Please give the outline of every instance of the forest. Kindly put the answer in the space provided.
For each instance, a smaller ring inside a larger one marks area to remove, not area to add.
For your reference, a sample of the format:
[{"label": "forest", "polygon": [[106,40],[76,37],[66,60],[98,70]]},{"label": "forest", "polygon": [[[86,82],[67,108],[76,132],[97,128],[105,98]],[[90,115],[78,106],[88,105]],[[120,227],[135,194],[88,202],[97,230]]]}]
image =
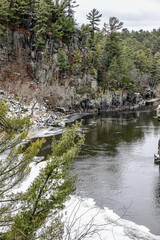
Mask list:
[{"label": "forest", "polygon": [[[103,27],[100,27],[102,15],[97,9],[93,8],[86,16],[88,24],[82,24],[80,27],[76,22],[74,14],[78,6],[75,0],[0,0],[0,7],[0,83],[4,82],[1,76],[12,76],[11,64],[17,62],[20,69],[23,59],[23,67],[27,66],[28,75],[35,83],[40,82],[40,76],[34,73],[33,68],[38,68],[39,59],[43,59],[47,67],[52,69],[52,74],[46,74],[47,77],[43,83],[43,93],[48,88],[47,83],[55,90],[54,85],[64,85],[64,81],[68,81],[70,86],[76,89],[77,82],[72,80],[78,78],[82,79],[86,75],[92,76],[97,83],[97,94],[103,94],[107,91],[115,92],[120,91],[132,93],[142,93],[147,88],[156,89],[160,81],[160,29],[154,29],[150,32],[141,30],[137,31],[130,31],[123,27],[124,23],[114,16],[110,17]],[[35,163],[34,157],[36,156],[45,140],[37,140],[24,150],[22,144],[23,140],[26,139],[30,125],[29,117],[21,118],[20,116],[11,118],[7,115],[8,107],[5,102],[0,100],[0,154],[8,154],[1,158],[0,156],[0,240],[22,240],[41,239],[39,240],[63,239],[64,232],[62,223],[60,218],[55,217],[57,212],[64,207],[64,203],[74,188],[75,177],[70,177],[69,172],[71,163],[74,158],[80,151],[81,147],[84,143],[84,135],[79,133],[81,125],[77,123],[67,130],[62,136],[61,140],[57,140],[53,139],[51,155],[47,157],[45,166],[40,170],[38,175],[25,192],[12,192],[13,188],[19,186],[20,183],[25,180],[31,171],[30,164]],[[16,48],[16,43],[8,40],[16,31],[26,37],[21,40],[22,49],[20,61],[16,59],[18,52]],[[92,93],[85,81],[83,89],[78,89],[76,93]],[[50,227],[45,227],[45,221],[51,217],[52,223]],[[15,72],[21,81],[25,79],[23,74]],[[33,58],[35,62],[31,65],[26,57]],[[3,61],[3,57],[7,51],[7,60]],[[44,231],[38,232],[43,225]],[[54,105],[58,98],[54,96]],[[65,239],[70,239],[70,232]],[[78,239],[83,239],[83,235]]]},{"label": "forest", "polygon": [[[33,51],[39,51],[44,53],[46,58],[50,55],[48,47],[48,44],[52,39],[53,43],[61,42],[64,46],[59,49],[56,64],[58,71],[58,79],[69,78],[73,75],[76,76],[83,76],[86,72],[94,76],[96,73],[96,79],[100,88],[103,89],[115,90],[120,89],[132,91],[141,91],[146,87],[155,88],[160,79],[160,52],[159,48],[160,34],[160,29],[154,29],[150,32],[141,30],[137,31],[130,31],[123,27],[123,23],[115,17],[110,17],[108,23],[104,24],[103,28],[99,27],[102,15],[98,10],[94,8],[86,16],[88,23],[78,26],[74,18],[74,13],[77,6],[76,1],[72,0],[57,0],[53,1],[49,0],[29,0],[25,1],[15,0],[1,0],[0,5],[0,34],[2,39],[5,36],[7,29],[22,31],[29,35],[29,42]],[[77,36],[76,47],[72,45]],[[53,76],[53,81],[56,76]]]}]

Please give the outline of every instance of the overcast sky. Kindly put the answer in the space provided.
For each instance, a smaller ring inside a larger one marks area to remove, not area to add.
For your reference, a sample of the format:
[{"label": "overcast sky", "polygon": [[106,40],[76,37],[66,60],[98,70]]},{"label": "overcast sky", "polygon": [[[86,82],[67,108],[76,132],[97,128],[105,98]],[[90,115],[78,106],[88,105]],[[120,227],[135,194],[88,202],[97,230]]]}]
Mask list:
[{"label": "overcast sky", "polygon": [[108,23],[109,17],[116,17],[121,21],[124,23],[124,28],[128,28],[130,31],[133,30],[141,30],[139,29],[147,30],[151,31],[151,30],[160,28],[160,0],[76,0],[77,4],[80,6],[76,8],[75,18],[77,19],[77,23],[81,24],[84,23],[89,23],[86,19],[86,14],[90,12],[93,8],[96,8],[102,15],[101,26],[103,26],[104,22]]}]

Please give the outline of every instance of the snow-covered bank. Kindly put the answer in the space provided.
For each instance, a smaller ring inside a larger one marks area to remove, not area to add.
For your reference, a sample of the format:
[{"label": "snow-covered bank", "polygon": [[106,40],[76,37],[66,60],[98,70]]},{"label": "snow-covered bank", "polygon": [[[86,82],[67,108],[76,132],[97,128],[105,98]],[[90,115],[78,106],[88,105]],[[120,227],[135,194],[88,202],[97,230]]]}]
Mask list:
[{"label": "snow-covered bank", "polygon": [[[65,213],[63,218],[66,228],[66,232],[68,229],[71,233],[71,239],[79,239],[76,237],[85,236],[86,233],[86,237],[83,239],[94,240],[132,240],[140,240],[138,239],[145,240],[160,240],[160,236],[156,236],[150,233],[148,229],[144,226],[138,225],[131,221],[125,220],[106,207],[103,209],[101,209],[95,205],[94,199],[83,199],[77,196],[71,196],[70,200],[66,202],[64,211]],[[65,240],[65,234],[64,237]]]},{"label": "snow-covered bank", "polygon": [[[106,207],[104,209],[97,207],[93,199],[89,198],[82,198],[75,195],[71,195],[69,200],[65,202],[65,207],[63,211],[62,210],[63,216],[63,220],[65,228],[65,232],[62,240],[70,239],[71,240],[78,239],[93,240],[160,240],[160,236],[156,236],[150,233],[149,229],[144,226],[138,225],[136,223],[123,219],[123,216],[119,216],[112,211]],[[41,168],[45,166],[45,162],[42,162],[38,164],[32,163],[32,169],[30,175],[26,180],[19,188],[20,189],[15,189],[15,192],[20,191],[25,191],[33,180],[38,174]],[[69,232],[70,236],[68,239],[67,237]],[[84,238],[80,238],[81,235]],[[48,221],[47,225],[50,223]],[[128,213],[126,212],[124,215]]]},{"label": "snow-covered bank", "polygon": [[29,115],[31,120],[32,124],[30,128],[30,133],[28,137],[29,138],[46,137],[58,134],[62,132],[67,123],[69,123],[73,122],[78,119],[80,119],[84,116],[90,114],[88,113],[76,113],[72,112],[68,113],[60,111],[49,111],[45,105],[43,104],[39,104],[34,98],[33,100],[29,102],[25,102],[21,103],[13,94],[9,95],[8,95],[3,91],[1,89],[0,94],[0,100],[3,100],[8,107],[7,116],[7,117],[11,118],[15,116],[20,115],[24,117]]},{"label": "snow-covered bank", "polygon": [[[90,239],[130,239],[159,239],[159,238],[149,233],[149,230],[142,226],[137,226],[136,224],[120,219],[120,217],[116,215],[110,210],[106,208],[102,209],[96,207],[92,199],[80,199],[76,196],[72,196],[70,201],[66,203],[66,207],[64,211],[68,213],[64,215],[65,226],[68,226],[72,234],[83,234],[88,233],[91,235],[84,238],[90,237]],[[41,165],[45,164],[45,162],[39,163],[36,165],[37,161],[31,166],[32,170],[30,176],[34,177],[26,180],[27,185],[25,187],[23,184],[22,188],[23,192],[29,186],[29,182],[33,180],[37,175]],[[46,128],[46,130],[43,129],[43,135],[41,131],[40,136],[44,135],[45,136],[53,130]],[[74,239],[75,237],[74,235],[69,239]],[[85,230],[83,230],[83,226],[85,226]],[[53,132],[49,134],[53,135]],[[62,130],[64,128],[59,128]],[[71,219],[73,215],[73,220]],[[77,232],[72,232],[75,230]],[[65,234],[64,237],[65,240]]]},{"label": "snow-covered bank", "polygon": [[66,124],[71,123],[87,115],[90,115],[87,113],[78,114],[80,113],[75,113],[73,114],[67,115],[62,117],[55,123],[51,126],[45,127],[46,126],[39,128],[37,125],[37,129],[35,126],[35,128],[33,127],[29,133],[28,138],[37,138],[53,136],[60,134],[64,131],[64,126],[65,128]]},{"label": "snow-covered bank", "polygon": [[[69,200],[65,203],[65,207],[63,211],[63,219],[65,227],[65,232],[62,240],[70,239],[71,240],[75,239],[102,240],[140,240],[138,239],[145,240],[160,240],[160,236],[156,236],[150,233],[146,227],[137,225],[133,222],[129,221],[123,219],[123,216],[119,216],[111,210],[106,207],[103,209],[97,207],[93,199],[89,198],[88,199],[84,199],[78,196],[71,195]],[[13,190],[14,194],[20,191],[26,191],[29,186],[38,175],[40,170],[46,165],[46,161],[39,162],[40,159],[35,159],[36,161],[30,165],[31,171],[28,177],[23,183]],[[68,230],[70,233],[70,238],[66,238],[66,233]],[[77,238],[81,236],[84,238]]]}]

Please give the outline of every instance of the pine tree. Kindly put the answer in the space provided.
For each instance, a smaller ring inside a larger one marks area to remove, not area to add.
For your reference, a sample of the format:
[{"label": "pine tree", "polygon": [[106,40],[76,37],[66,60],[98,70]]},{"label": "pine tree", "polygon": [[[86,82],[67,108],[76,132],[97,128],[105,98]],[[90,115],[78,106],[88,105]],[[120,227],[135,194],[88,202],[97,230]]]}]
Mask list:
[{"label": "pine tree", "polygon": [[23,26],[24,24],[28,19],[29,13],[29,9],[28,2],[24,0],[14,0],[12,1],[11,2],[9,8],[9,14],[10,12],[9,18],[9,22],[10,22],[15,25],[13,26],[16,28]]},{"label": "pine tree", "polygon": [[62,1],[56,0],[54,4],[51,12],[52,14],[52,37],[56,40],[62,40],[66,43],[69,44],[71,38],[75,30],[74,10],[74,8],[78,6],[79,5],[75,5],[76,3],[76,1],[68,0],[64,0]]},{"label": "pine tree", "polygon": [[[61,140],[58,141],[53,138],[52,149],[52,154],[48,156],[45,162],[45,166],[40,170],[39,175],[35,178],[26,191],[14,193],[13,190],[14,187],[18,188],[19,184],[24,181],[30,172],[30,163],[34,163],[34,157],[38,152],[44,140],[38,140],[30,145],[25,151],[22,151],[21,143],[23,139],[25,139],[27,135],[27,131],[25,129],[22,133],[18,133],[29,125],[28,119],[8,119],[6,115],[7,111],[7,107],[0,101],[0,124],[1,128],[0,139],[1,137],[0,146],[0,152],[6,154],[0,158],[0,220],[0,239],[7,240],[16,240],[14,239],[28,240],[37,238],[37,231],[51,214],[53,216],[59,209],[63,208],[64,201],[66,200],[73,187],[75,181],[75,177],[69,177],[69,171],[71,162],[78,153],[84,141],[84,136],[79,136],[79,130],[80,124],[78,123],[67,129],[63,134]],[[10,152],[5,151],[10,149]],[[60,234],[58,229],[56,231]],[[62,229],[61,224],[60,227]]]},{"label": "pine tree", "polygon": [[[39,141],[39,140],[32,144],[24,151],[22,149],[21,143],[27,136],[28,132],[27,128],[30,126],[29,117],[21,118],[20,116],[9,119],[7,116],[7,106],[0,100],[0,154],[3,154],[0,160],[0,217],[1,221],[0,223],[0,227],[5,226],[8,228],[12,221],[11,212],[16,207],[17,201],[17,197],[12,194],[12,189],[20,184],[26,177],[30,171],[29,164],[33,162],[35,156],[38,152],[41,147],[44,140]],[[5,235],[0,230],[0,238],[5,240]]]},{"label": "pine tree", "polygon": [[109,27],[109,33],[117,32],[119,30],[123,27],[123,22],[120,22],[119,19],[118,19],[115,17],[110,17],[109,20],[108,29]]},{"label": "pine tree", "polygon": [[86,48],[90,47],[89,38],[90,40],[90,28],[89,24],[85,25],[86,24],[82,24],[81,27],[80,31],[80,35],[81,43],[83,47],[88,47]]},{"label": "pine tree", "polygon": [[39,49],[44,49],[44,48],[46,44],[46,33],[48,29],[49,19],[50,21],[51,15],[51,3],[45,0],[38,0],[38,3],[37,1],[34,15],[35,25],[33,28],[33,30],[35,34],[35,43],[36,47],[41,48]]},{"label": "pine tree", "polygon": [[7,26],[9,22],[9,1],[7,0],[1,0],[0,3],[0,36],[3,36],[5,32]]},{"label": "pine tree", "polygon": [[60,78],[62,79],[64,75],[66,75],[69,65],[68,61],[68,57],[65,52],[66,51],[64,51],[60,49],[58,51],[57,60],[56,64],[58,68]]},{"label": "pine tree", "polygon": [[92,46],[94,46],[94,39],[95,31],[99,30],[99,28],[97,27],[99,24],[101,16],[102,18],[102,14],[100,14],[98,10],[94,8],[91,12],[86,15],[88,20],[89,20],[90,24],[89,25],[91,29],[90,31],[91,33],[91,38]]},{"label": "pine tree", "polygon": [[77,46],[74,52],[74,54],[72,60],[71,70],[73,75],[78,75],[82,73],[82,62],[83,64],[82,59],[82,55],[79,49],[78,48]]},{"label": "pine tree", "polygon": [[117,18],[113,17],[109,19],[108,30],[108,35],[107,35],[105,47],[104,52],[105,65],[106,69],[109,67],[112,60],[112,59],[116,57],[117,58],[119,57],[121,53],[121,49],[120,42],[121,42],[120,35],[121,34],[117,33],[117,29],[118,31],[121,27],[122,29],[123,23],[119,21]]},{"label": "pine tree", "polygon": [[[122,39],[123,34],[119,33],[118,31],[122,28],[123,24],[123,23],[118,20],[117,18],[113,17],[109,19],[109,24],[105,24],[103,30],[102,30],[105,35],[105,42],[102,55],[102,61],[99,69],[98,76],[98,80],[102,83],[104,88],[108,88],[112,89],[112,90],[121,88],[122,89],[128,89],[132,90],[135,88],[135,84],[133,80],[133,77],[131,73],[134,68],[134,61],[132,55],[131,46],[127,44],[126,43],[124,39]],[[133,51],[134,55],[135,51]]]},{"label": "pine tree", "polygon": [[68,4],[67,15],[68,16],[73,18],[74,16],[74,11],[75,13],[74,8],[75,8],[79,6],[80,5],[75,3],[77,2],[74,0],[68,0]]},{"label": "pine tree", "polygon": [[47,159],[47,163],[45,167],[41,170],[39,175],[34,181],[31,185],[21,201],[23,212],[17,214],[13,221],[11,232],[11,236],[15,235],[15,236],[25,240],[34,239],[35,233],[36,231],[44,222],[49,213],[55,214],[57,210],[63,208],[63,204],[66,199],[71,191],[72,188],[75,181],[75,177],[69,178],[69,167],[74,156],[77,155],[83,142],[83,138],[77,138],[79,125],[76,125],[66,131],[63,135],[61,141],[53,141],[52,150],[52,155]]}]

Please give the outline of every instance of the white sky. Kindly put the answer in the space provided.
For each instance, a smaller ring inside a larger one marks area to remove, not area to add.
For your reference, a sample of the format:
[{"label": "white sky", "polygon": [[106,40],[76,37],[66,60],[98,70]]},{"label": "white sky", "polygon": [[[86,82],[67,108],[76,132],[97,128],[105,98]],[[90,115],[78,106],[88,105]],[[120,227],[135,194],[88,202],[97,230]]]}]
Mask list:
[{"label": "white sky", "polygon": [[160,28],[160,0],[76,0],[76,3],[80,5],[76,8],[75,18],[80,25],[83,23],[89,23],[86,18],[86,14],[90,12],[93,8],[96,8],[102,15],[101,21],[101,25],[102,27],[105,21],[107,24],[110,17],[115,17],[117,18],[124,23],[124,28],[128,28],[130,31],[133,30],[141,30],[139,29],[147,30],[151,31],[151,30]]}]

